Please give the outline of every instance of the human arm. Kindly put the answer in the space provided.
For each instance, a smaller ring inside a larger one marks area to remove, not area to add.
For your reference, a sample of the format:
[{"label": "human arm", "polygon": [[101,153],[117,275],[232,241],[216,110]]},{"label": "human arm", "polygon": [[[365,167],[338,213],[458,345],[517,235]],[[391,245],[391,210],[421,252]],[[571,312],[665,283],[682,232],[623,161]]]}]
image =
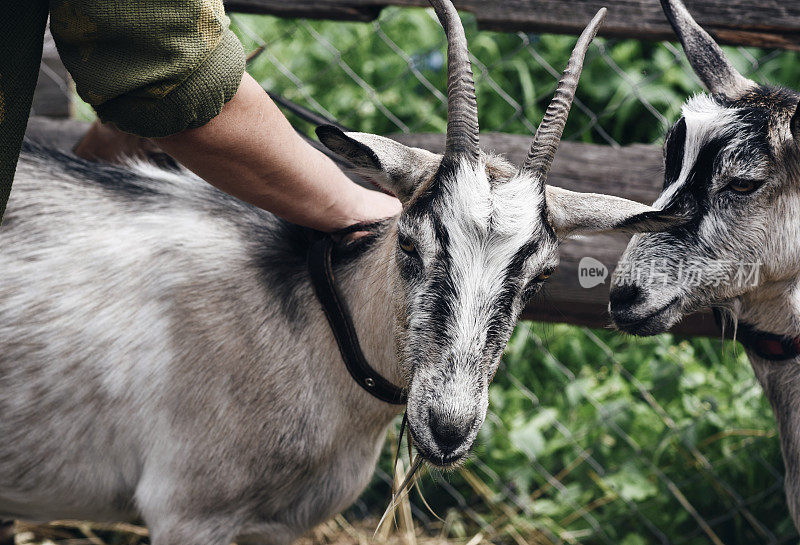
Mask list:
[{"label": "human arm", "polygon": [[[299,136],[256,81],[244,72],[244,56],[237,38],[230,32],[221,2],[213,0],[185,0],[179,4],[134,0],[120,4],[97,0],[54,0],[51,4],[51,25],[63,59],[75,79],[80,95],[94,106],[101,118],[127,132],[154,138],[161,148],[214,186],[296,223],[330,232],[360,221],[374,220],[400,213],[400,204],[392,197],[356,186],[333,163]],[[97,155],[85,141],[78,149],[85,156]]]},{"label": "human arm", "polygon": [[333,231],[360,222],[380,219],[398,214],[401,208],[399,201],[391,196],[364,188],[352,182],[332,161],[301,138],[269,97],[252,77],[245,72],[238,90],[217,116],[201,127],[187,130],[171,136],[156,139],[159,146],[188,168],[213,185],[226,192],[296,223],[324,231]]}]

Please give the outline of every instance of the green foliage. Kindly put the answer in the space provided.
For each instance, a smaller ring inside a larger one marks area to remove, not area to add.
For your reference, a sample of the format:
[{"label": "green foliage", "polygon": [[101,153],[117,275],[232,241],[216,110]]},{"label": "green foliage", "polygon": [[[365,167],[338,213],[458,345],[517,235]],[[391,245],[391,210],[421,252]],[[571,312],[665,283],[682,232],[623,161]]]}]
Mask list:
[{"label": "green foliage", "polygon": [[[504,358],[504,367],[491,386],[491,406],[498,419],[486,419],[477,456],[497,474],[512,477],[518,502],[524,504],[535,494],[539,499],[530,503],[532,513],[546,517],[541,523],[555,533],[580,532],[583,544],[622,541],[652,543],[656,537],[645,520],[670,537],[685,536],[687,543],[708,543],[708,538],[688,511],[683,499],[707,522],[736,511],[737,500],[726,488],[746,500],[758,497],[773,485],[772,493],[749,507],[766,527],[793,533],[774,470],[782,466],[770,410],[743,354],[736,346],[704,339],[682,340],[669,335],[640,340],[609,331],[597,331],[562,325],[552,326],[524,323],[517,328]],[[738,513],[712,529],[726,543],[751,543],[763,540]],[[558,488],[548,476],[565,472]],[[589,514],[574,518],[582,508]]]},{"label": "green foliage", "polygon": [[[624,543],[633,545],[655,543],[663,533],[673,543],[708,544],[710,531],[725,544],[767,543],[767,536],[749,520],[756,520],[780,539],[796,539],[781,487],[782,462],[771,411],[739,345],[702,338],[686,340],[668,334],[645,339],[629,337],[611,331],[524,322],[517,327],[490,390],[490,414],[483,426],[472,458],[462,469],[422,480],[425,498],[457,527],[477,531],[481,520],[495,527],[494,542],[510,542],[514,531],[531,543],[543,535],[585,544]],[[377,482],[364,497],[371,505],[386,505],[388,486]],[[450,487],[458,491],[469,509],[465,511]],[[381,467],[392,467],[388,447]],[[707,521],[711,529],[706,533],[698,521]]]},{"label": "green foliage", "polygon": [[[259,16],[235,15],[234,28],[249,51],[264,43],[267,49],[248,69],[265,87],[314,110],[321,106],[342,123],[358,130],[379,133],[444,131],[447,113],[442,95],[445,89],[445,41],[440,26],[424,9],[386,8],[376,24],[323,21],[298,21]],[[588,53],[577,96],[589,113],[575,105],[565,132],[567,139],[609,144],[608,137],[621,144],[654,142],[662,138],[667,123],[676,120],[683,100],[701,89],[684,58],[660,43],[599,38]],[[562,71],[576,40],[574,36],[518,34],[478,31],[473,17],[465,13],[464,18],[474,64],[482,130],[529,134],[541,118],[558,81],[551,71]],[[800,61],[795,53],[768,53],[752,48],[725,48],[739,69],[758,80],[797,87]]]}]

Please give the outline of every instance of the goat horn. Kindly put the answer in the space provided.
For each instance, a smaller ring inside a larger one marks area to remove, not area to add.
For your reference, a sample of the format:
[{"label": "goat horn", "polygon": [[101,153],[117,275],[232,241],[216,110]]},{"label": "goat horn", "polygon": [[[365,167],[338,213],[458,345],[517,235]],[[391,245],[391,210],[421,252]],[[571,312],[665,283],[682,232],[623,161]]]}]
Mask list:
[{"label": "goat horn", "polygon": [[557,150],[569,113],[576,91],[583,65],[585,55],[591,42],[595,36],[606,15],[607,9],[601,8],[580,36],[574,48],[566,68],[559,82],[554,95],[536,132],[528,155],[520,171],[534,174],[539,183],[544,184]]},{"label": "goat horn", "polygon": [[755,85],[753,81],[741,75],[728,60],[720,46],[713,39],[693,18],[683,3],[679,0],[661,0],[662,7],[669,21],[681,42],[688,59],[693,69],[709,91],[714,94],[718,94],[731,98],[735,98],[748,88]]},{"label": "goat horn", "polygon": [[465,33],[461,20],[455,8],[450,0],[429,0],[445,31],[448,45],[448,114],[445,159],[452,161],[458,157],[465,157],[473,163],[477,163],[479,152],[479,132],[477,103],[474,81]]}]

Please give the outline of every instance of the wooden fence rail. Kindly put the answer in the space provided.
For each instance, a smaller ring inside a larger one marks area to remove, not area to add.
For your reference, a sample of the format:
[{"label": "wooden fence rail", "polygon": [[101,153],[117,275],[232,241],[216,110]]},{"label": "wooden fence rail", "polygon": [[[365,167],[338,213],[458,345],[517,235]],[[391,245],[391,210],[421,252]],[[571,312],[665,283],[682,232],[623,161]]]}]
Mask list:
[{"label": "wooden fence rail", "polygon": [[68,74],[58,55],[53,39],[48,30],[45,36],[42,59],[39,72],[37,87],[34,94],[32,106],[32,115],[60,118],[69,117],[71,113],[70,87]]},{"label": "wooden fence rail", "polygon": [[[619,148],[570,142],[562,142],[551,172],[549,183],[577,191],[602,192],[634,199],[643,202],[651,202],[659,192],[655,180],[661,179],[661,153],[657,146],[636,145]],[[582,288],[578,281],[578,264],[583,257],[593,257],[608,267],[610,276],[627,242],[627,237],[600,235],[567,242],[563,245],[559,269],[547,283],[543,296],[526,309],[525,317],[539,321],[564,322],[595,327],[605,327],[610,323],[607,311],[609,281],[589,289]],[[37,117],[30,120],[28,137],[44,144],[67,149],[73,148],[88,125],[84,122]],[[523,160],[530,144],[530,137],[495,133],[483,133],[481,137],[482,148],[504,154],[518,165]],[[713,319],[707,312],[690,317],[673,329],[677,333],[692,335],[717,335]],[[403,134],[392,137],[405,144],[440,152],[444,149],[443,134]]]},{"label": "wooden fence rail", "polygon": [[[657,0],[453,0],[456,7],[474,13],[480,28],[493,30],[579,34],[598,9],[604,6],[609,8],[608,16],[600,31],[600,35],[651,40],[673,39],[674,35]],[[800,50],[800,2],[793,0],[686,0],[687,6],[699,22],[722,42],[728,44],[782,48]],[[225,0],[229,10],[271,14],[286,17],[301,17],[367,21],[375,19],[385,6],[428,6],[427,0],[271,0]]]},{"label": "wooden fence rail", "polygon": [[[652,203],[659,194],[663,173],[661,148],[653,145],[634,145],[617,148],[608,146],[570,142],[561,142],[548,180],[549,184],[580,192],[600,192],[623,197],[645,203]],[[604,283],[589,289],[580,286],[578,274],[580,260],[585,257],[591,257],[603,263],[609,270],[610,277],[630,237],[614,235],[596,235],[568,241],[562,245],[559,270],[547,281],[542,299],[533,302],[525,311],[525,317],[539,321],[564,322],[595,327],[604,327],[610,324],[607,308],[608,304],[609,279]],[[481,147],[504,155],[516,164],[521,164],[529,149],[532,137],[497,133],[481,133]],[[674,333],[713,336],[720,334],[709,311],[688,317],[673,329]],[[444,137],[438,134],[401,134],[391,136],[402,143],[440,153],[444,151]]]}]

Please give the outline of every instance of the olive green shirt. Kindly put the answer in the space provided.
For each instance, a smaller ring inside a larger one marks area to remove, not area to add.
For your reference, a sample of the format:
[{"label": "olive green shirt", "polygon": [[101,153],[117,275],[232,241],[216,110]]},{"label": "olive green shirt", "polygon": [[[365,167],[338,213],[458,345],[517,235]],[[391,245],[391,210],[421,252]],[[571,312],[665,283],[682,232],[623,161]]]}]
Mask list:
[{"label": "olive green shirt", "polygon": [[218,114],[225,103],[236,93],[244,71],[245,57],[241,45],[230,29],[221,0],[30,0],[6,0],[4,15],[0,20],[0,220],[5,209],[22,140],[24,135],[41,58],[43,35],[48,13],[52,33],[61,58],[72,77],[81,98],[93,106],[101,120],[114,123],[122,130],[147,137],[159,137],[202,126]]}]

